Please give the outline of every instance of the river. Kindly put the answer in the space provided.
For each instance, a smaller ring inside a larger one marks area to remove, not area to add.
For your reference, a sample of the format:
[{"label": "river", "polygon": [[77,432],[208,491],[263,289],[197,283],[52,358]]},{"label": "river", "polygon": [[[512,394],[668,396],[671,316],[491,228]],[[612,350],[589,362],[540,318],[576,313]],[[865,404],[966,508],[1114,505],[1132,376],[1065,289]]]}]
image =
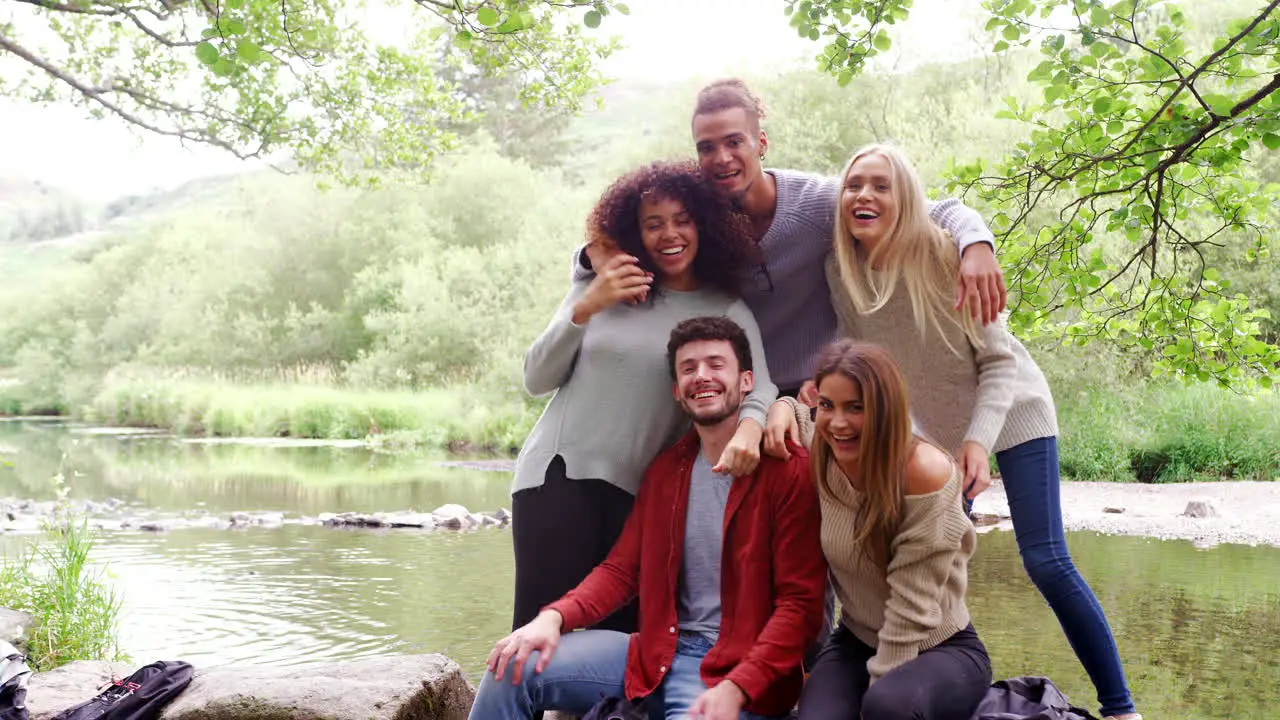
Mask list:
[{"label": "river", "polygon": [[[508,629],[512,571],[509,530],[492,528],[463,533],[288,526],[237,530],[183,529],[165,533],[113,532],[100,535],[94,556],[124,600],[121,645],[136,665],[158,659],[182,659],[200,665],[297,663],[395,653],[443,652],[460,662],[474,679],[489,646]],[[411,509],[425,512],[452,501],[476,511],[509,507],[507,474],[441,465],[441,457],[376,455],[362,449],[288,448],[189,443],[162,437],[119,437],[61,423],[0,421],[0,497],[52,499],[51,477],[62,470],[74,499],[117,499],[161,510],[282,511],[289,515]],[[1280,717],[1280,658],[1272,645],[1280,635],[1280,548],[1225,545],[1204,551],[1184,542],[1075,533],[1068,537],[1074,557],[1108,612],[1135,695],[1148,718],[1206,720]],[[1092,690],[1047,607],[1023,573],[1011,533],[984,533],[971,569],[969,602],[976,627],[992,654],[997,676],[1047,674],[1079,705],[1093,708]],[[10,553],[33,536],[3,536],[0,545]]]}]

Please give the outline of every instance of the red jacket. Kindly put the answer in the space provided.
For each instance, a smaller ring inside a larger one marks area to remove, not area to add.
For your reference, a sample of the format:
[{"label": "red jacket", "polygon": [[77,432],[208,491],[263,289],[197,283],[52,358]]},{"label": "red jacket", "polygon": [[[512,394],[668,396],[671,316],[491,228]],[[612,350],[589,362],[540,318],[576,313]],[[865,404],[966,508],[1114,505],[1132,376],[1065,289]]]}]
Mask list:
[{"label": "red jacket", "polygon": [[[735,478],[727,498],[721,565],[721,624],[718,640],[701,663],[701,678],[709,688],[728,678],[748,695],[747,711],[765,715],[784,715],[794,707],[802,686],[801,660],[806,649],[815,641],[822,621],[826,566],[820,544],[820,513],[816,491],[810,477],[808,453],[792,444],[790,461],[764,456],[753,474]],[[677,604],[692,461],[701,448],[694,431],[661,453],[647,469],[634,507],[611,554],[574,589],[549,607],[562,614],[564,631],[596,624],[639,594],[639,632],[630,639],[624,686],[628,698],[646,697],[659,687],[675,654],[678,638]]]}]

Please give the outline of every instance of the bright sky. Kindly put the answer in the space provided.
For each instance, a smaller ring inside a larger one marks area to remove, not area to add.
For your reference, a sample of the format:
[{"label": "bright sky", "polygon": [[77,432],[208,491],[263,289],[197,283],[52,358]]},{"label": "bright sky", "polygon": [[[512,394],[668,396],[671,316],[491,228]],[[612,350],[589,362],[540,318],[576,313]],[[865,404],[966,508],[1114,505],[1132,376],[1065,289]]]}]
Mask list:
[{"label": "bright sky", "polygon": [[[0,101],[0,174],[31,177],[95,201],[175,186],[194,178],[246,169],[246,165],[219,151],[198,147],[183,148],[176,140],[147,135],[115,120],[90,120],[82,111],[66,107],[36,107]],[[821,45],[799,38],[783,14],[784,0],[630,0],[631,16],[609,16],[599,32],[624,36],[626,47],[607,62],[605,72],[616,78],[699,78],[735,74],[765,74],[797,66],[810,67]],[[916,0],[909,23],[890,29],[895,46],[884,62],[899,68],[922,62],[969,56],[981,48],[978,0]]]}]

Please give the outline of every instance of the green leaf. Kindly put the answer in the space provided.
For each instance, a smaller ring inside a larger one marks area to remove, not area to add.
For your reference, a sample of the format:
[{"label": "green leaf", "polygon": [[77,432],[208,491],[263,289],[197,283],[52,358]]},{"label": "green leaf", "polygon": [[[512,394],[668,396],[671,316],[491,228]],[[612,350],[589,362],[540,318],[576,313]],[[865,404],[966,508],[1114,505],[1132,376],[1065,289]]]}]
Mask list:
[{"label": "green leaf", "polygon": [[1104,114],[1111,108],[1111,99],[1106,96],[1096,98],[1092,106],[1093,112],[1098,115]]},{"label": "green leaf", "polygon": [[471,45],[473,38],[472,34],[468,30],[463,30],[454,35],[454,44],[461,49],[468,49]]},{"label": "green leaf", "polygon": [[1222,116],[1228,116],[1235,103],[1233,99],[1225,95],[1209,93],[1203,96],[1204,101],[1209,105],[1213,113]]},{"label": "green leaf", "polygon": [[849,69],[843,69],[837,77],[837,84],[841,87],[846,87],[851,81],[854,75],[853,71]]},{"label": "green leaf", "polygon": [[1262,136],[1262,141],[1269,150],[1276,150],[1280,149],[1280,135],[1273,133],[1267,133]]},{"label": "green leaf", "polygon": [[237,44],[237,55],[246,62],[251,63],[255,63],[262,59],[263,52],[258,44],[253,41],[248,39],[241,39]]},{"label": "green leaf", "polygon": [[586,26],[590,28],[597,28],[601,24],[602,18],[601,14],[594,10],[586,12],[583,21]]},{"label": "green leaf", "polygon": [[211,67],[213,73],[221,77],[229,77],[235,70],[235,65],[229,58],[219,58]]},{"label": "green leaf", "polygon": [[241,9],[244,5],[244,0],[225,0],[227,8],[235,10]]},{"label": "green leaf", "polygon": [[498,24],[501,19],[499,12],[495,9],[491,7],[482,7],[477,11],[476,18],[479,23],[486,27],[492,27]]},{"label": "green leaf", "polygon": [[208,42],[200,42],[195,49],[195,53],[198,60],[203,64],[207,66],[212,66],[219,61],[220,57],[218,49],[212,44]]},{"label": "green leaf", "polygon": [[225,33],[232,36],[245,34],[246,30],[246,26],[242,21],[234,19],[225,21],[222,25]]},{"label": "green leaf", "polygon": [[881,30],[876,36],[873,41],[873,44],[876,49],[882,51],[887,51],[892,47],[891,39],[885,31]]},{"label": "green leaf", "polygon": [[623,3],[615,3],[614,8],[621,14],[625,16],[630,14],[630,7]]}]

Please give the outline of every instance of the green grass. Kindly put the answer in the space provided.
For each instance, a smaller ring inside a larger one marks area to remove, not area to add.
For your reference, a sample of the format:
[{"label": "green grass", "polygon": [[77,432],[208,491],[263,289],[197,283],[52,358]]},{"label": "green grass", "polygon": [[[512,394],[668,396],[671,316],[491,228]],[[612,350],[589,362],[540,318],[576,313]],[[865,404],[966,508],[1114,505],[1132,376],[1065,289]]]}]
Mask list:
[{"label": "green grass", "polygon": [[5,558],[0,568],[0,605],[31,614],[37,621],[29,633],[28,656],[35,670],[46,671],[77,660],[123,660],[118,647],[117,631],[121,602],[101,572],[90,565],[89,558],[95,539],[85,520],[64,514],[47,528],[44,540],[29,547],[13,558]]},{"label": "green grass", "polygon": [[85,414],[85,419],[110,425],[165,428],[190,436],[233,437],[239,436],[332,439],[368,439],[375,448],[389,450],[435,447],[476,446],[505,453],[519,447],[536,419],[536,410],[509,399],[521,397],[516,389],[505,399],[497,399],[493,393],[470,387],[416,391],[365,390],[310,383],[266,382],[243,384],[215,379],[175,379],[156,377],[108,380]]},{"label": "green grass", "polygon": [[1062,472],[1073,480],[1172,482],[1216,480],[1280,480],[1280,397],[1273,390],[1242,394],[1206,384],[1187,385],[1146,383],[1123,390],[1083,389],[1058,397]]}]

